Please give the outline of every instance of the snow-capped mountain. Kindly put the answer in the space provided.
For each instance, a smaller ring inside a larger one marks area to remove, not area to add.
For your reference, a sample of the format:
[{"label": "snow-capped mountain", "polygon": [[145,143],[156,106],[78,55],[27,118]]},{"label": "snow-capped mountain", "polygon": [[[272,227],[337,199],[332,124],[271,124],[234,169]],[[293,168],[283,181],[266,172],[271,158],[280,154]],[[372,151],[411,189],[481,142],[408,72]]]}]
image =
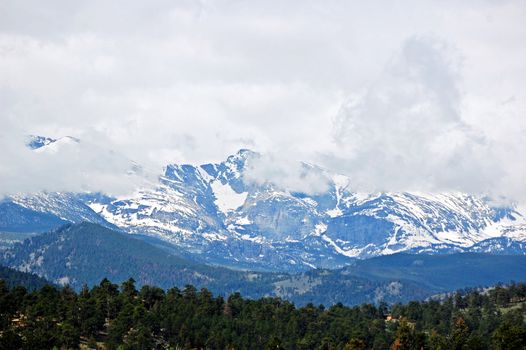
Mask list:
[{"label": "snow-capped mountain", "polygon": [[37,136],[30,136],[28,140],[26,146],[38,153],[55,153],[59,151],[63,147],[69,147],[66,145],[77,144],[81,141],[75,137],[67,136],[61,137],[57,139],[47,137]]},{"label": "snow-capped mountain", "polygon": [[[512,207],[494,207],[488,199],[461,193],[383,193],[367,194],[352,192],[352,180],[313,165],[303,164],[305,170],[322,174],[329,184],[329,189],[324,193],[314,195],[292,192],[269,183],[257,184],[246,180],[244,174],[251,161],[260,156],[256,152],[242,150],[221,163],[200,165],[168,165],[154,187],[138,188],[133,195],[120,198],[110,198],[104,195],[76,194],[45,194],[12,197],[11,202],[36,212],[52,214],[69,221],[67,214],[72,210],[80,215],[77,205],[90,210],[81,217],[87,221],[101,220],[132,234],[138,233],[159,238],[191,253],[206,262],[240,268],[296,271],[315,267],[334,268],[343,266],[358,258],[364,258],[404,251],[435,253],[453,251],[474,251],[504,253],[524,253],[526,244],[526,219]],[[68,197],[68,202],[59,199]]]}]

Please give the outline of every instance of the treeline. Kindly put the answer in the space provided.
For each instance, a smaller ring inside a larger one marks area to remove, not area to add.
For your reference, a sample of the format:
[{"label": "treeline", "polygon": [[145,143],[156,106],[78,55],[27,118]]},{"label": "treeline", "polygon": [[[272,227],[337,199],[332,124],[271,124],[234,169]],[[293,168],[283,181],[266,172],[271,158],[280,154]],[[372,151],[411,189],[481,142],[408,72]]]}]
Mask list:
[{"label": "treeline", "polygon": [[31,292],[22,287],[10,288],[0,279],[0,349],[75,349],[82,348],[133,349],[396,349],[402,350],[423,349],[526,349],[526,284],[514,284],[506,287],[500,286],[484,292],[472,291],[464,295],[460,293],[437,300],[396,305],[389,307],[385,304],[348,307],[338,304],[327,308],[310,304],[300,308],[279,298],[245,299],[238,294],[230,295],[227,299],[213,296],[207,289],[197,290],[190,285],[182,290],[175,288],[166,291],[156,287],[144,286],[138,291],[132,278],[119,287],[106,279],[91,289],[85,288],[78,294],[71,289],[47,286]]}]

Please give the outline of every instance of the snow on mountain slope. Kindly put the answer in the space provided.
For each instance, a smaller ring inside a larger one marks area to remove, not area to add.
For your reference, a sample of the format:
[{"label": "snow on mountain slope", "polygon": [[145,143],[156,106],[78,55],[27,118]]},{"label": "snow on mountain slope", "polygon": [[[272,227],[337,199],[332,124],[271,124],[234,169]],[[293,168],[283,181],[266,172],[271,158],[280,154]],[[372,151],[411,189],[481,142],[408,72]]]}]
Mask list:
[{"label": "snow on mountain slope", "polygon": [[[331,235],[340,239],[342,243],[342,249],[357,252],[356,256],[363,257],[387,254],[419,247],[427,247],[439,244],[449,244],[461,247],[468,247],[485,239],[502,235],[503,231],[487,229],[491,227],[497,227],[496,223],[510,218],[513,213],[518,217],[523,218],[510,208],[491,208],[485,199],[460,193],[438,194],[410,193],[384,193],[377,195],[372,195],[368,198],[353,199],[352,195],[343,208],[337,208],[342,212],[342,216],[330,218],[328,231]],[[366,243],[374,243],[368,247]]]},{"label": "snow on mountain slope", "polygon": [[104,221],[86,205],[77,199],[74,195],[65,193],[45,193],[40,193],[29,195],[18,195],[10,197],[12,202],[28,209],[43,212],[43,211],[55,215],[65,221],[72,222],[80,222],[85,221],[94,222],[102,224]]},{"label": "snow on mountain slope", "polygon": [[81,141],[76,138],[67,136],[56,139],[52,139],[46,138],[48,139],[43,140],[42,144],[37,143],[33,143],[34,151],[38,153],[46,153],[51,154],[59,152],[61,148],[66,147],[70,147],[73,145],[77,144]]},{"label": "snow on mountain slope", "polygon": [[247,192],[239,193],[235,192],[229,184],[222,184],[220,180],[216,180],[210,183],[212,189],[215,197],[216,198],[214,202],[217,206],[219,210],[225,214],[238,208],[243,205],[246,200],[247,196]]},{"label": "snow on mountain slope", "polygon": [[526,233],[520,228],[525,218],[511,208],[493,208],[486,199],[461,193],[385,193],[367,194],[351,192],[351,179],[324,171],[332,186],[326,193],[310,196],[303,193],[293,193],[276,188],[269,184],[259,185],[245,182],[242,174],[250,158],[258,155],[245,149],[221,163],[198,166],[186,165],[169,165],[160,180],[160,186],[152,190],[138,191],[134,197],[119,199],[104,205],[95,202],[88,204],[110,222],[130,232],[153,234],[196,253],[206,256],[207,260],[216,263],[276,269],[301,269],[307,266],[326,267],[342,266],[355,258],[364,258],[415,249],[425,249],[429,252],[438,252],[442,247],[464,249],[484,240],[504,236],[517,240],[525,239]]},{"label": "snow on mountain slope", "polygon": [[17,195],[4,198],[0,202],[0,232],[19,232],[34,233],[47,231],[59,225],[67,223],[79,223],[85,221],[96,223],[111,228],[115,228],[95,212],[74,194],[64,193],[46,193],[42,192],[29,195]]},{"label": "snow on mountain slope", "polygon": [[[279,208],[288,200],[303,209],[313,205],[284,193],[261,192],[257,189],[243,183],[240,172],[251,152],[242,151],[221,164],[208,164],[197,167],[190,165],[168,165],[155,188],[137,190],[131,197],[113,199],[90,199],[85,202],[106,220],[131,233],[153,235],[201,256],[204,260],[225,265],[248,268],[276,269],[291,265],[296,270],[318,265],[309,262],[298,256],[306,252],[301,242],[285,245],[278,239],[271,239],[270,233],[281,234],[287,230],[285,226],[304,226],[308,211],[292,223],[284,219],[285,215],[293,216],[294,212],[291,208]],[[268,220],[267,214],[272,216],[276,210],[281,211],[283,227],[274,220]]]},{"label": "snow on mountain slope", "polygon": [[52,138],[40,136],[30,135],[27,140],[26,145],[29,149],[35,150],[48,145],[57,141],[57,140]]},{"label": "snow on mountain slope", "polygon": [[[521,251],[521,242],[526,242],[526,220],[516,209],[509,207],[494,207],[488,199],[461,193],[357,193],[352,191],[352,181],[345,176],[332,174],[325,169],[309,164],[304,165],[306,170],[323,174],[331,186],[325,193],[310,195],[278,188],[269,183],[261,184],[245,181],[243,174],[251,159],[260,155],[248,150],[242,150],[220,163],[200,166],[169,164],[154,186],[138,189],[131,195],[119,198],[109,198],[103,195],[74,195],[54,194],[54,196],[71,196],[84,202],[99,219],[112,224],[127,232],[145,234],[160,238],[198,256],[206,262],[240,268],[296,271],[314,267],[334,268],[348,264],[356,258],[364,258],[404,251],[435,253],[450,251],[489,250],[493,247],[501,254],[508,247],[514,252]],[[29,197],[16,203],[71,220],[61,211],[68,212],[59,205],[49,204]],[[84,220],[93,221],[98,219],[88,215]]]}]

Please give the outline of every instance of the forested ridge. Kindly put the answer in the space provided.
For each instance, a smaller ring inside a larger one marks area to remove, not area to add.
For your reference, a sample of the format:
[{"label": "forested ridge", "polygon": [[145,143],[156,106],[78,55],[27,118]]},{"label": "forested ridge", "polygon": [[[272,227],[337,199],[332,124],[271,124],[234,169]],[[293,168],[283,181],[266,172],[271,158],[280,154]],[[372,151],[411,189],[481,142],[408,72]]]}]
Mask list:
[{"label": "forested ridge", "polygon": [[31,272],[57,284],[68,284],[79,293],[85,283],[90,287],[98,284],[105,277],[119,285],[131,277],[135,278],[137,288],[147,285],[154,285],[165,289],[176,287],[183,289],[186,284],[194,285],[197,289],[206,288],[215,295],[225,297],[237,291],[247,298],[256,299],[266,296],[276,296],[293,302],[299,307],[309,303],[331,305],[341,302],[346,305],[354,305],[384,301],[390,304],[399,302],[406,303],[412,300],[422,300],[436,294],[454,291],[458,288],[495,285],[499,282],[526,281],[526,255],[498,255],[467,253],[442,255],[410,254],[400,253],[357,261],[345,268],[333,270],[315,269],[295,274],[281,272],[232,270],[221,266],[211,266],[175,251],[160,248],[157,243],[140,239],[133,235],[115,231],[95,224],[82,223],[63,226],[52,231],[35,236],[13,245],[0,253],[0,265]]},{"label": "forested ridge", "polygon": [[22,272],[17,270],[0,265],[0,280],[3,280],[7,286],[12,287],[19,286],[23,286],[29,290],[33,290],[41,288],[47,284],[51,283],[45,279],[38,276],[34,274]]},{"label": "forested ridge", "polygon": [[482,291],[478,290],[446,296],[441,299],[389,306],[383,303],[376,305],[366,304],[350,307],[339,304],[326,308],[309,304],[298,309],[291,303],[278,298],[244,299],[238,292],[226,298],[213,296],[207,289],[198,290],[189,285],[183,289],[174,288],[167,290],[145,285],[138,291],[132,278],[119,286],[105,279],[100,284],[90,289],[86,287],[79,294],[67,287],[46,286],[31,292],[20,286],[10,288],[5,281],[0,280],[0,349],[78,349],[222,349],[472,349],[526,349],[526,284],[513,284]]}]

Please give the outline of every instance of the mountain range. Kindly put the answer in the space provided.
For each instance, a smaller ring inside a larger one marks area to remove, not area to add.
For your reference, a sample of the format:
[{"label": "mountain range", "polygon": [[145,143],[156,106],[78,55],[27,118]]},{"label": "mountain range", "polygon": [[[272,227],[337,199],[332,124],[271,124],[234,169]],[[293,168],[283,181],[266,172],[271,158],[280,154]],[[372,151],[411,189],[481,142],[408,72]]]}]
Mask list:
[{"label": "mountain range", "polygon": [[[358,259],[366,259],[400,252],[438,254],[469,252],[500,254],[526,254],[526,218],[513,206],[496,205],[490,198],[462,193],[436,193],[404,192],[360,193],[353,191],[352,179],[312,164],[301,163],[304,175],[313,174],[329,184],[325,192],[312,194],[292,191],[270,182],[258,183],[248,180],[244,174],[261,155],[249,150],[241,150],[220,163],[199,165],[169,164],[151,186],[139,187],[130,195],[116,198],[103,193],[35,193],[14,195],[4,198],[0,203],[0,238],[4,247],[36,233],[47,231],[67,223],[89,222],[147,239],[166,250],[174,250],[196,262],[252,271],[303,272],[313,268],[336,269],[351,265]],[[83,141],[73,138],[56,139],[33,137],[27,146],[38,152],[60,152],[60,147],[73,147]],[[130,169],[136,169],[138,165],[130,163]]]}]

